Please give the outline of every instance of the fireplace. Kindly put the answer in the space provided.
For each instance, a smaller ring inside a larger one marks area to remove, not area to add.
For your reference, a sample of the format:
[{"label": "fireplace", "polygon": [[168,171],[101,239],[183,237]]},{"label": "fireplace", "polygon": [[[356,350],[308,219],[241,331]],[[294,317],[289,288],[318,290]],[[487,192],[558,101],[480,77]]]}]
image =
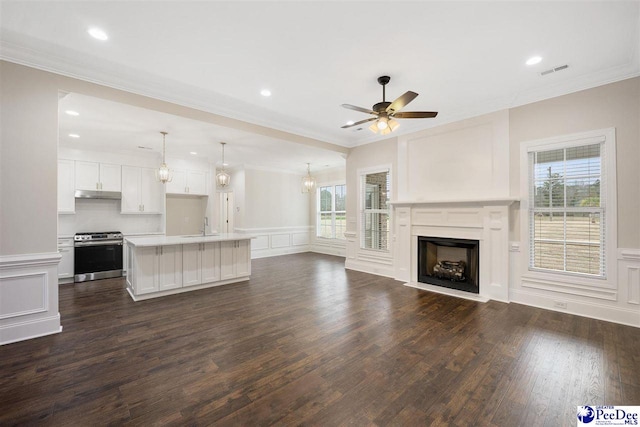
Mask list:
[{"label": "fireplace", "polygon": [[479,240],[474,240],[418,236],[418,282],[479,294]]}]

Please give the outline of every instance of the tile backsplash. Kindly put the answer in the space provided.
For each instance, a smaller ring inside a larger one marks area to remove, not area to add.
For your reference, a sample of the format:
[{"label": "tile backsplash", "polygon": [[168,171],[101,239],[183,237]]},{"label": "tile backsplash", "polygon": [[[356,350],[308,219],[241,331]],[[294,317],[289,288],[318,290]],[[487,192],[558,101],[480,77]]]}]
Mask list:
[{"label": "tile backsplash", "polygon": [[121,214],[121,201],[104,199],[76,199],[75,214],[58,214],[58,235],[72,235],[78,232],[120,231],[126,234],[149,233],[163,232],[164,216],[159,214]]}]

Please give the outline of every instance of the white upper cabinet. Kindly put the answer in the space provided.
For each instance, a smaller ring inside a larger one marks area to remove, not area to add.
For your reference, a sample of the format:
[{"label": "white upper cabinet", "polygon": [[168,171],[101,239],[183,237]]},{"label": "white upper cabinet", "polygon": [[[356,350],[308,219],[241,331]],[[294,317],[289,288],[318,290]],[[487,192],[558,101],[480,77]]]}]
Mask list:
[{"label": "white upper cabinet", "polygon": [[140,168],[140,184],[142,191],[140,198],[140,203],[142,204],[144,213],[162,213],[163,207],[162,201],[164,196],[162,187],[164,184],[160,183],[156,177],[156,170],[151,168]]},{"label": "white upper cabinet", "polygon": [[167,183],[167,194],[181,194],[200,195],[204,196],[207,195],[207,173],[203,171],[189,170],[173,170],[173,180]]},{"label": "white upper cabinet", "polygon": [[121,166],[114,164],[106,164],[93,162],[75,161],[75,189],[80,190],[96,190],[121,192]]},{"label": "white upper cabinet", "polygon": [[207,175],[206,172],[198,171],[187,171],[187,191],[189,194],[202,195],[207,195],[207,186],[206,179]]},{"label": "white upper cabinet", "polygon": [[75,213],[75,166],[73,160],[61,160],[58,161],[58,213]]},{"label": "white upper cabinet", "polygon": [[159,214],[162,210],[162,184],[157,181],[155,177],[155,170],[150,168],[144,168],[129,166],[122,166],[122,190],[121,213],[126,214]]}]

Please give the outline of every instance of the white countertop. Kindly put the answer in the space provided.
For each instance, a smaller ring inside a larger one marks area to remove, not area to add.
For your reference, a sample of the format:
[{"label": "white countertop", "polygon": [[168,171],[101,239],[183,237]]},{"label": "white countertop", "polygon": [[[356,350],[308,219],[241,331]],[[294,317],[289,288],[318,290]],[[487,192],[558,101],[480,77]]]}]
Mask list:
[{"label": "white countertop", "polygon": [[162,246],[179,245],[183,244],[215,242],[227,241],[248,240],[256,237],[251,235],[236,233],[230,233],[228,234],[224,234],[201,236],[203,235],[183,236],[163,236],[129,237],[124,238],[126,242],[135,247]]}]

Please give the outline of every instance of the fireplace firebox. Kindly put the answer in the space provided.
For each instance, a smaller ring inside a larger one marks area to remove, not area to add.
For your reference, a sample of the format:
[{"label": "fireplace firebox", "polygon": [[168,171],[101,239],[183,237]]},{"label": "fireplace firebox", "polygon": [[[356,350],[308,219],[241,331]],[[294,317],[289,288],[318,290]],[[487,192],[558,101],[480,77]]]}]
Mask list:
[{"label": "fireplace firebox", "polygon": [[418,236],[418,282],[479,294],[479,240],[471,240],[447,238]]}]

